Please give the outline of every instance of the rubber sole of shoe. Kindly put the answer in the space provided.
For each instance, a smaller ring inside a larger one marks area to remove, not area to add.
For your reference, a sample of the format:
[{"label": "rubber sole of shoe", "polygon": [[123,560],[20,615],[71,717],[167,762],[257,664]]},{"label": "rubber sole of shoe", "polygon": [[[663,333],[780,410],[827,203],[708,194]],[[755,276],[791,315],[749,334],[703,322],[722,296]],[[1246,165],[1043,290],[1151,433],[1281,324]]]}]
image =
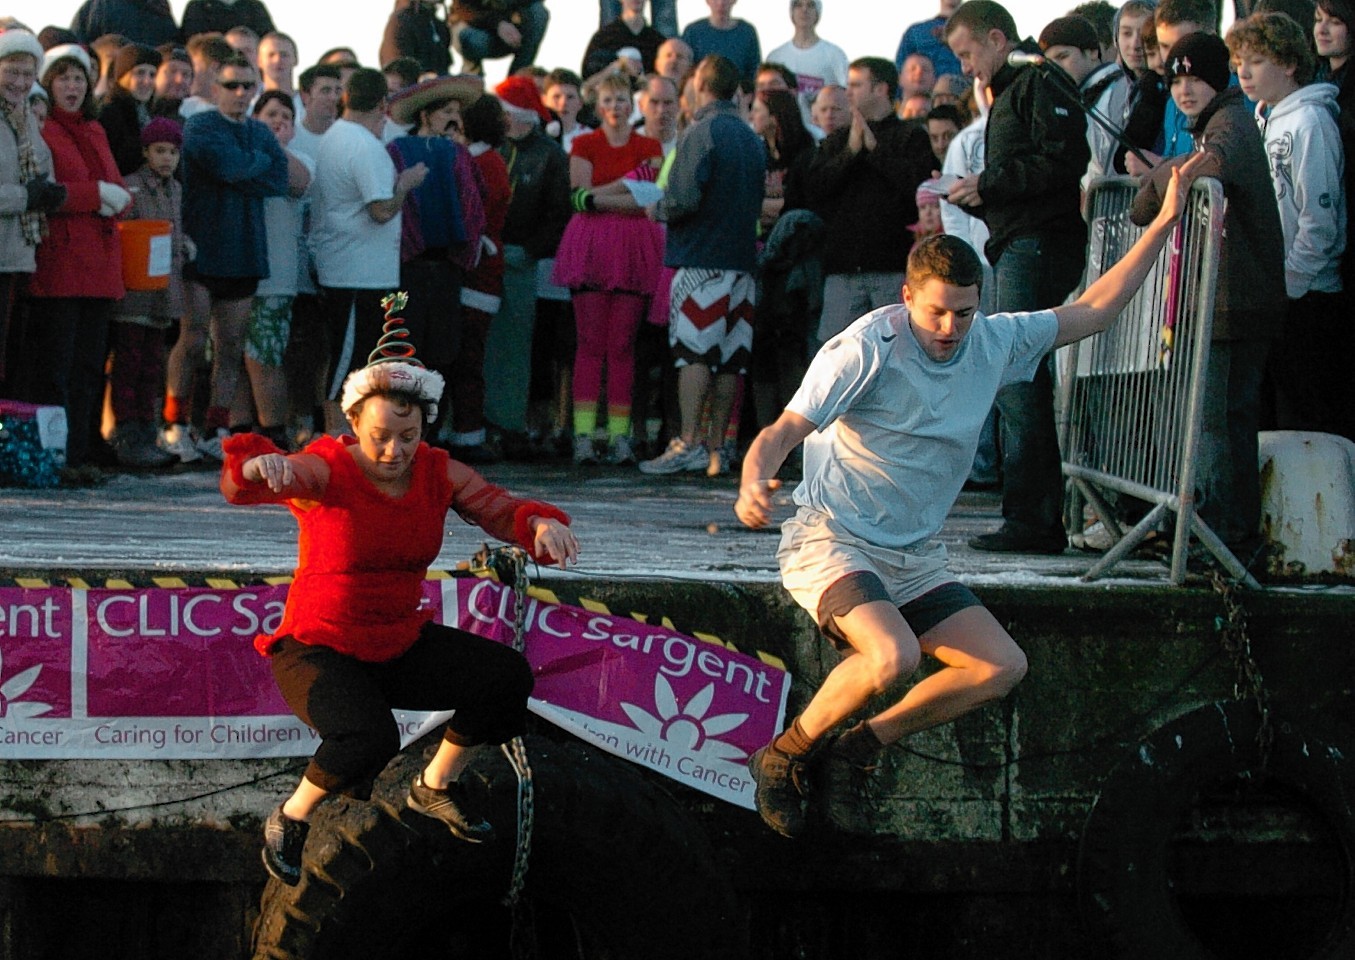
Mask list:
[{"label": "rubber sole of shoe", "polygon": [[487,842],[492,842],[496,837],[491,826],[490,832],[475,835],[471,834],[443,818],[438,816],[428,808],[422,805],[411,796],[407,796],[406,803],[408,808],[419,814],[444,824],[452,835],[465,842],[477,844]]},{"label": "rubber sole of shoe", "polygon": [[263,864],[269,875],[288,886],[297,886],[301,878],[301,872],[299,869],[295,876],[283,872],[275,864],[270,857],[267,848],[260,851]]},{"label": "rubber sole of shoe", "polygon": [[809,820],[806,809],[807,805],[799,791],[792,783],[790,787],[800,798],[798,815],[792,819],[781,819],[768,813],[765,809],[760,796],[763,790],[763,785],[759,777],[762,760],[768,748],[764,746],[758,750],[749,758],[748,767],[756,786],[755,793],[755,806],[759,815],[765,824],[776,833],[789,839],[795,839],[804,834],[809,824]]}]

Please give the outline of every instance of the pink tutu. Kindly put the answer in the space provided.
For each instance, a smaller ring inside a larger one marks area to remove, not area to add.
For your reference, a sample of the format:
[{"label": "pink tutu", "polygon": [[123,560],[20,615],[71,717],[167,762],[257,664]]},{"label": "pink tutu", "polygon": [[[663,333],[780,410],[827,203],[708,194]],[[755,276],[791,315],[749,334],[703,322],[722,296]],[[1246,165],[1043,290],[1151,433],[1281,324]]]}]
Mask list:
[{"label": "pink tutu", "polygon": [[554,284],[574,290],[619,291],[652,295],[658,283],[664,256],[664,236],[661,226],[645,217],[612,213],[575,213],[569,222],[558,249],[551,279]]}]

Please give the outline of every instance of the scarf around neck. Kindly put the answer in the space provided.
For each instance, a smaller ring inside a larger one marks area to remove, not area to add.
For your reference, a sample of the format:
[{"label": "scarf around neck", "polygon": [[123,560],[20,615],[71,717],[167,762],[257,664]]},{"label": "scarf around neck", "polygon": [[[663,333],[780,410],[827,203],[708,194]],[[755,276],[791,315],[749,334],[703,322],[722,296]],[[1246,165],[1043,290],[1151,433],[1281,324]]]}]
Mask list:
[{"label": "scarf around neck", "polygon": [[[29,107],[26,99],[16,106],[0,98],[0,111],[16,139],[19,170],[19,180],[21,185],[42,177],[30,137]],[[46,234],[46,217],[42,212],[26,211],[18,215],[25,242],[30,246],[36,247]]]}]

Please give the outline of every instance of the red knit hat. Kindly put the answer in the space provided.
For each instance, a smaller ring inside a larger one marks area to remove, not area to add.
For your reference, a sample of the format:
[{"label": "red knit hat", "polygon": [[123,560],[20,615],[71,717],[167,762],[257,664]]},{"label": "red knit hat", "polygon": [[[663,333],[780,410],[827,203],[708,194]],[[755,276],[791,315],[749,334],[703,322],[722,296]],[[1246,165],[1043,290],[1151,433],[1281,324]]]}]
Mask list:
[{"label": "red knit hat", "polygon": [[506,113],[511,117],[520,121],[530,122],[530,117],[534,116],[543,123],[549,123],[554,117],[542,102],[535,81],[529,77],[517,76],[510,76],[495,87],[495,93],[503,104]]}]

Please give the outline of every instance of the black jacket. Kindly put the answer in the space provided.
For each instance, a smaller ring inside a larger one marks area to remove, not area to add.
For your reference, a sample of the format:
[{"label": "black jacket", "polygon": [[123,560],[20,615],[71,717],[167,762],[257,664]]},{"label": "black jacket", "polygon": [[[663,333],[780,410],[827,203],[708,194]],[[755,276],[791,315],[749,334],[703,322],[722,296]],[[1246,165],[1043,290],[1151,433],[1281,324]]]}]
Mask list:
[{"label": "black jacket", "polygon": [[502,234],[504,244],[524,247],[532,258],[541,259],[554,256],[565,227],[571,215],[569,183],[569,160],[558,143],[546,135],[538,128],[519,141],[507,139],[499,149],[506,162],[513,192]]},{"label": "black jacket", "polygon": [[634,34],[619,17],[593,34],[586,48],[582,64],[582,77],[586,79],[604,69],[616,60],[618,52],[624,47],[635,47],[640,53],[644,71],[653,72],[657,50],[667,38],[648,24],[638,34]]},{"label": "black jacket", "polygon": [[167,0],[88,0],[79,9],[72,20],[70,28],[82,44],[89,44],[99,37],[111,33],[121,34],[133,42],[153,46],[180,41],[181,34]]},{"label": "black jacket", "polygon": [[[991,233],[985,251],[990,262],[994,263],[1011,240],[1022,235],[1085,235],[1086,228],[1080,212],[1080,181],[1090,162],[1085,115],[1042,74],[1042,69],[1033,66],[1015,67],[1004,64],[990,83],[994,98],[985,133],[986,164],[978,184],[983,206],[967,211],[983,217]],[[1038,54],[1040,49],[1026,40],[1017,49]]]},{"label": "black jacket", "polygon": [[110,94],[99,111],[98,120],[106,132],[113,157],[121,174],[125,176],[138,170],[144,161],[140,137],[142,127],[134,98],[117,88],[118,92]]},{"label": "black jacket", "polygon": [[437,14],[438,4],[421,0],[398,0],[395,10],[388,19],[379,52],[380,64],[385,65],[400,57],[410,57],[420,62],[422,71],[443,75],[450,72],[451,60],[450,46],[451,36],[450,29],[445,20]]},{"label": "black jacket", "polygon": [[183,14],[182,31],[186,39],[199,33],[210,32],[224,33],[237,26],[248,26],[261,37],[276,30],[273,21],[262,0],[237,0],[233,3],[225,3],[220,0],[190,0]]},{"label": "black jacket", "polygon": [[852,155],[848,149],[849,127],[837,131],[820,143],[811,159],[804,193],[809,208],[824,219],[827,229],[823,261],[825,274],[867,272],[903,273],[913,238],[908,226],[917,222],[916,190],[935,164],[926,133],[891,114],[869,126],[877,141],[877,148]]}]

